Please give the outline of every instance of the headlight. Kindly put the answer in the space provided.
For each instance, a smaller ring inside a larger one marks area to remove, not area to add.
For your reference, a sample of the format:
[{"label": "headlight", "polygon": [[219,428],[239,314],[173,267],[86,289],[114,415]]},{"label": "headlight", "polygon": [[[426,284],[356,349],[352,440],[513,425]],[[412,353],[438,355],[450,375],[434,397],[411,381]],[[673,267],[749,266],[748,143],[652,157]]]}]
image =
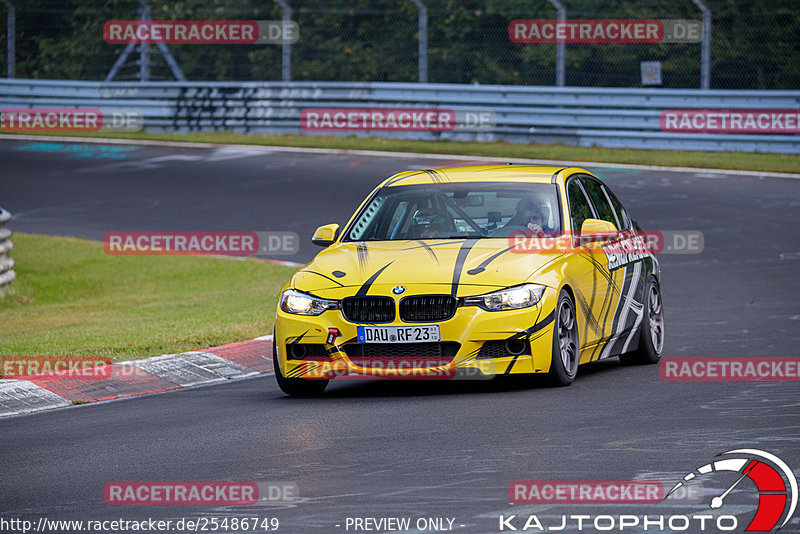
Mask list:
[{"label": "headlight", "polygon": [[538,303],[546,286],[535,284],[524,284],[522,285],[513,287],[478,296],[465,297],[464,302],[465,305],[476,305],[488,311],[496,311],[512,309],[519,309],[532,306]]},{"label": "headlight", "polygon": [[280,305],[282,310],[288,313],[294,314],[315,316],[320,314],[329,309],[338,309],[339,303],[335,300],[328,300],[319,298],[309,294],[290,289],[285,291],[282,295]]}]

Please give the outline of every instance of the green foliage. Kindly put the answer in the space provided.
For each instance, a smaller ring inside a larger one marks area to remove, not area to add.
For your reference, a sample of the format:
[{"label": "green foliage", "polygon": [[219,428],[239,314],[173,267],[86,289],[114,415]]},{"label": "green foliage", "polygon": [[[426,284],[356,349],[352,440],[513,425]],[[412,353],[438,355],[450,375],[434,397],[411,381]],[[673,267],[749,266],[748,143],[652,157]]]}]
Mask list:
[{"label": "green foliage", "polygon": [[[416,81],[418,77],[418,11],[412,0],[289,0],[293,20],[300,25],[300,41],[292,46],[292,79],[312,81]],[[423,0],[428,9],[429,81],[447,83],[554,85],[556,44],[513,44],[507,35],[511,20],[530,18],[555,19],[556,10],[547,0]],[[104,80],[125,46],[106,44],[101,36],[104,22],[139,19],[139,2],[135,0],[15,0],[17,25],[17,78],[34,78]],[[730,89],[795,89],[800,86],[800,8],[795,0],[705,0],[712,12],[712,87]],[[566,44],[566,85],[639,87],[641,61],[661,60],[663,87],[688,88],[700,86],[700,44],[570,44]],[[281,79],[281,47],[277,45],[169,45],[170,50],[188,80],[253,81]],[[280,20],[281,8],[273,1],[237,0],[187,0],[174,2],[149,0],[152,20]],[[562,0],[570,19],[701,19],[700,11],[691,0]],[[169,80],[173,77],[157,47],[150,46],[150,80]],[[129,58],[116,80],[135,80],[139,77],[138,49]],[[5,24],[1,24],[0,41],[6,43]],[[0,53],[0,68],[5,70],[6,55]]]}]

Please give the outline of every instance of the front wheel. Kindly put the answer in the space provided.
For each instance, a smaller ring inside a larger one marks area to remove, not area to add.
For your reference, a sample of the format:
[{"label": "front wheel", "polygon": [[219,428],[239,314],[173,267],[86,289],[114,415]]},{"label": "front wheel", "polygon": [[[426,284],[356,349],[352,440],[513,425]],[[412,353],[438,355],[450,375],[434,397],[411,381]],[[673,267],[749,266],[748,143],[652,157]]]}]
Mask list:
[{"label": "front wheel", "polygon": [[579,361],[579,342],[575,308],[572,299],[567,291],[561,290],[555,311],[551,368],[548,374],[549,381],[555,386],[568,386],[573,382],[577,373]]},{"label": "front wheel", "polygon": [[277,338],[273,332],[273,359],[275,375],[279,387],[285,394],[296,396],[317,396],[323,393],[328,384],[328,380],[308,380],[284,377],[280,369],[277,352]]},{"label": "front wheel", "polygon": [[620,356],[620,361],[625,364],[656,364],[660,359],[664,343],[664,322],[662,302],[659,284],[653,275],[649,275],[645,289],[645,296],[642,322],[640,326],[638,347],[632,352]]}]

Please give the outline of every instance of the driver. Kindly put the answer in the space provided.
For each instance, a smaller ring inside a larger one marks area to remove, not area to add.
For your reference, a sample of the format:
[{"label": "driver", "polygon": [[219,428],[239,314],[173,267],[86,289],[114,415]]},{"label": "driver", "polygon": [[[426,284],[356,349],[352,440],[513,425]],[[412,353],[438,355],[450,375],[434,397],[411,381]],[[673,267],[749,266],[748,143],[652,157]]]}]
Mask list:
[{"label": "driver", "polygon": [[447,223],[450,218],[448,213],[434,209],[419,209],[414,215],[411,224],[412,234],[424,239],[439,237],[441,233],[449,231]]},{"label": "driver", "polygon": [[532,232],[544,232],[552,230],[548,225],[550,212],[547,204],[531,196],[521,198],[516,207],[516,213],[503,227],[509,227],[514,226],[526,228]]}]

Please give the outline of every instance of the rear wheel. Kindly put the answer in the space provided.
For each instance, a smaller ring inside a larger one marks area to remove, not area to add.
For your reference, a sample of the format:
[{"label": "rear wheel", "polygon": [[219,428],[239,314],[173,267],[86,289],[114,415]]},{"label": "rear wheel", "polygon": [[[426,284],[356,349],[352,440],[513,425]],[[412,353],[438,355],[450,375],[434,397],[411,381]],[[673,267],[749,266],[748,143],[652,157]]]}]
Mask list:
[{"label": "rear wheel", "polygon": [[573,382],[577,373],[579,360],[578,331],[574,304],[568,292],[561,290],[555,311],[552,356],[551,366],[548,375],[549,381],[555,386],[568,386]]},{"label": "rear wheel", "polygon": [[274,331],[273,336],[273,359],[275,375],[279,387],[285,394],[296,396],[317,396],[323,393],[328,384],[329,380],[308,380],[284,377],[279,367],[277,351],[277,338]]},{"label": "rear wheel", "polygon": [[620,361],[625,364],[656,364],[660,359],[664,343],[664,319],[660,288],[657,281],[653,275],[649,275],[645,289],[645,298],[642,322],[640,326],[638,348],[632,352],[620,356]]}]

